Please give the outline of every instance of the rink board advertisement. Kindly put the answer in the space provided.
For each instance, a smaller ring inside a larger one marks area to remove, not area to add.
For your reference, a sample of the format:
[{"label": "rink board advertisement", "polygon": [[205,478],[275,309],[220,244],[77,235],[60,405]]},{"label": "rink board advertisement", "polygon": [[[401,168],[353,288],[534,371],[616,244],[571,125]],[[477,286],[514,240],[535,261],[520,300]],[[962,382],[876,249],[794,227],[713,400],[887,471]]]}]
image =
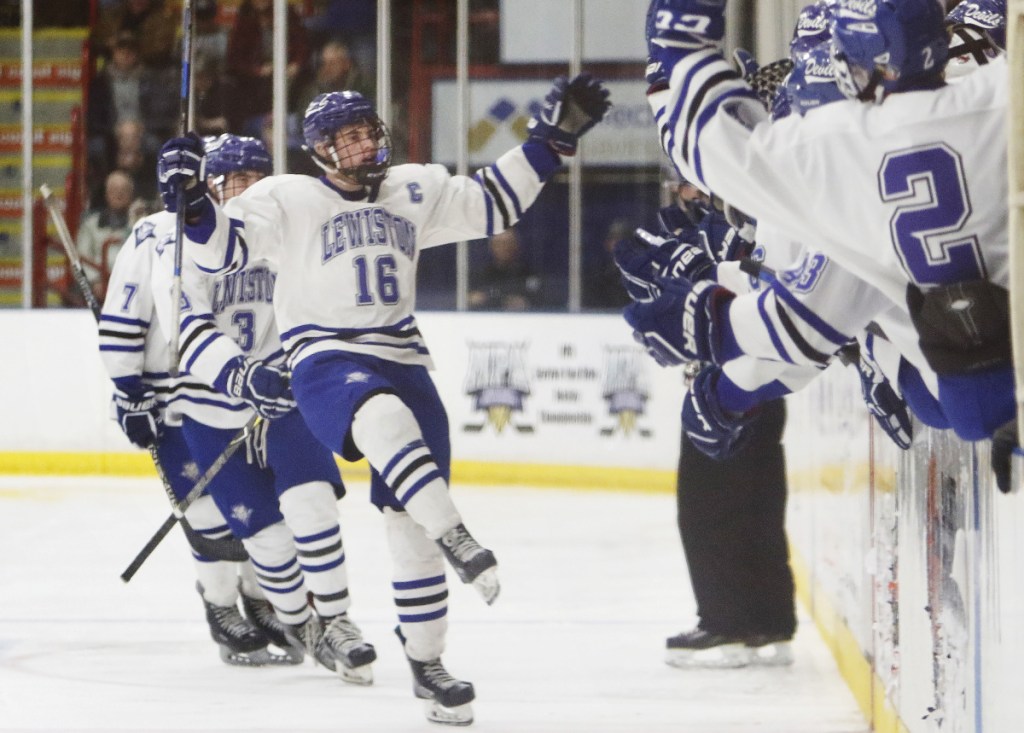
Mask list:
[{"label": "rink board advertisement", "polygon": [[[527,140],[527,123],[544,103],[544,98],[551,88],[551,80],[471,80],[468,85],[469,103],[468,164],[474,169],[492,163],[509,150]],[[589,131],[580,146],[584,163],[590,165],[625,166],[662,165],[665,157],[659,146],[652,114],[646,99],[644,86],[631,82],[606,81],[613,104],[602,123]],[[457,88],[454,80],[435,81],[432,87],[432,161],[454,166],[457,157],[458,138],[451,123],[457,106]]]}]

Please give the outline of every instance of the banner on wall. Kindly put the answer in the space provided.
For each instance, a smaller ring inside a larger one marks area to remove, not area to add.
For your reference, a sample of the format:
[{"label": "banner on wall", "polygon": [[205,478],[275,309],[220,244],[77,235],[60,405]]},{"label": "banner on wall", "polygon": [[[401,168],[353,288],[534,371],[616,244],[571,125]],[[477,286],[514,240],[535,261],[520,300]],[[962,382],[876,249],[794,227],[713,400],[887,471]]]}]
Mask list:
[{"label": "banner on wall", "polygon": [[[527,123],[540,107],[551,86],[551,80],[470,80],[469,85],[469,165],[474,168],[489,164],[527,138]],[[605,119],[588,133],[582,145],[583,161],[589,165],[630,166],[661,166],[663,159],[651,111],[645,97],[645,86],[634,81],[606,81],[613,105]],[[432,89],[432,161],[454,166],[456,160],[458,139],[453,123],[457,100],[455,80],[434,81]]]},{"label": "banner on wall", "polygon": [[679,413],[684,389],[681,369],[660,369],[634,341],[626,324],[617,315],[524,315],[424,313],[417,317],[438,368],[433,374],[449,414],[454,456],[466,460],[587,466],[598,465],[674,470],[678,456],[680,431]]}]

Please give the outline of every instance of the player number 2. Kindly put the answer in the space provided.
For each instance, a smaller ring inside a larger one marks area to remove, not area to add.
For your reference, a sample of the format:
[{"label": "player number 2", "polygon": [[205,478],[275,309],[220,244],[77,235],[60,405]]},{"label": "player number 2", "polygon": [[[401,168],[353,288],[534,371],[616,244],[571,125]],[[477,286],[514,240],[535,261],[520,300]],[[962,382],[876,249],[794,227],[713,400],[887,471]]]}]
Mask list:
[{"label": "player number 2", "polygon": [[[397,266],[395,259],[392,255],[380,255],[373,259],[372,267],[366,256],[360,255],[353,260],[353,266],[356,270],[357,286],[356,303],[361,306],[373,305],[378,301],[385,305],[394,305],[400,300],[398,281],[395,273]],[[375,294],[371,289],[371,278],[375,279]]]},{"label": "player number 2", "polygon": [[972,210],[960,157],[957,153],[944,144],[935,144],[886,154],[879,171],[879,186],[883,202],[900,202],[890,220],[890,231],[895,250],[908,274],[917,284],[936,284],[983,278],[985,271],[977,237],[964,231]]}]

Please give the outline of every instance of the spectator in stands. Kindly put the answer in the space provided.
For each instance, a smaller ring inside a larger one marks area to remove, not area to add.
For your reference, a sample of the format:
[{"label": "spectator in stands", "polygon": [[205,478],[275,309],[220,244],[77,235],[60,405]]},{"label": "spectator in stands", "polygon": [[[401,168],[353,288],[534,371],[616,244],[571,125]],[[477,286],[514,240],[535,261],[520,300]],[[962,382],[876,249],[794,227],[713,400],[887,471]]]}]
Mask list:
[{"label": "spectator in stands", "polygon": [[123,171],[115,170],[106,177],[103,206],[86,214],[79,227],[76,244],[88,278],[98,296],[102,301],[107,277],[118,251],[130,232],[131,228],[130,208],[134,200],[135,188],[131,177]]},{"label": "spectator in stands", "polygon": [[195,100],[195,115],[193,129],[201,136],[218,136],[229,131],[228,111],[229,107],[229,86],[218,72],[217,61],[197,53],[194,61],[193,72],[193,93]]},{"label": "spectator in stands", "polygon": [[122,0],[115,5],[103,10],[91,37],[91,46],[95,54],[102,58],[112,57],[118,37],[126,31],[146,40],[140,52],[141,62],[148,67],[157,68],[172,65],[177,33],[180,25],[178,17],[163,0]]},{"label": "spectator in stands", "polygon": [[222,73],[224,69],[228,43],[228,30],[219,24],[217,16],[218,12],[217,0],[195,0],[194,9],[194,17],[195,21],[193,43],[192,48],[194,56],[194,63],[198,63],[198,59],[203,58],[207,60],[216,74]]},{"label": "spectator in stands", "polygon": [[152,149],[153,141],[146,138],[141,124],[136,121],[126,121],[118,124],[115,133],[115,154],[113,162],[113,169],[119,170],[129,175],[133,181],[136,195],[146,202],[147,214],[158,209],[155,175],[156,156]]},{"label": "spectator in stands", "polygon": [[626,219],[618,218],[611,222],[603,240],[601,251],[597,255],[599,259],[585,278],[583,284],[583,306],[588,308],[603,309],[621,309],[631,302],[628,294],[621,284],[621,274],[613,259],[613,251],[616,243],[631,236],[634,229]]},{"label": "spectator in stands", "polygon": [[[272,56],[273,0],[242,0],[229,36],[225,70],[232,78],[236,93],[232,108],[231,129],[241,134],[259,137],[261,133],[262,116],[272,110]],[[287,61],[286,72],[288,81],[293,82],[305,66],[310,52],[305,30],[298,15],[292,7],[287,8]]]},{"label": "spectator in stands", "polygon": [[366,78],[352,56],[348,46],[343,40],[331,39],[324,44],[320,51],[315,73],[298,88],[292,108],[295,113],[301,116],[308,105],[318,94],[334,91],[349,90],[358,92],[371,99],[375,98],[375,86],[374,81]]},{"label": "spectator in stands", "polygon": [[468,297],[470,310],[527,311],[540,305],[542,283],[540,277],[533,273],[522,257],[522,249],[516,232],[513,227],[491,237],[489,247],[492,261],[477,276]]},{"label": "spectator in stands", "polygon": [[145,152],[155,150],[159,142],[173,134],[177,118],[178,99],[176,94],[168,93],[169,89],[175,89],[178,82],[170,80],[169,75],[177,76],[173,69],[146,69],[139,61],[140,44],[136,35],[129,31],[122,31],[114,43],[110,60],[94,78],[90,86],[87,124],[90,171],[99,179],[116,166],[115,161],[121,145],[114,132],[128,123],[135,123],[142,126],[142,147]]},{"label": "spectator in stands", "polygon": [[356,65],[370,76],[374,76],[376,65],[376,0],[313,0],[313,11],[305,24],[312,40],[316,45],[320,45],[331,39],[339,39],[344,42],[355,60]]}]

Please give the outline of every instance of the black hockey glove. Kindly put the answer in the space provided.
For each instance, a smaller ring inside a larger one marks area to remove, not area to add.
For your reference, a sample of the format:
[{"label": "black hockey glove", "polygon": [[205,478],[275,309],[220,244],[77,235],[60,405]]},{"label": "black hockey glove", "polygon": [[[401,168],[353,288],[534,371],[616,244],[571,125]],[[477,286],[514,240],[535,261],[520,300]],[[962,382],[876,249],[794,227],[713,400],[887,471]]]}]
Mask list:
[{"label": "black hockey glove", "polygon": [[560,156],[573,156],[576,152],[579,138],[602,120],[610,107],[609,93],[601,81],[586,73],[581,73],[569,81],[563,76],[556,78],[552,88],[546,96],[544,106],[528,123],[529,139],[544,143]]}]

